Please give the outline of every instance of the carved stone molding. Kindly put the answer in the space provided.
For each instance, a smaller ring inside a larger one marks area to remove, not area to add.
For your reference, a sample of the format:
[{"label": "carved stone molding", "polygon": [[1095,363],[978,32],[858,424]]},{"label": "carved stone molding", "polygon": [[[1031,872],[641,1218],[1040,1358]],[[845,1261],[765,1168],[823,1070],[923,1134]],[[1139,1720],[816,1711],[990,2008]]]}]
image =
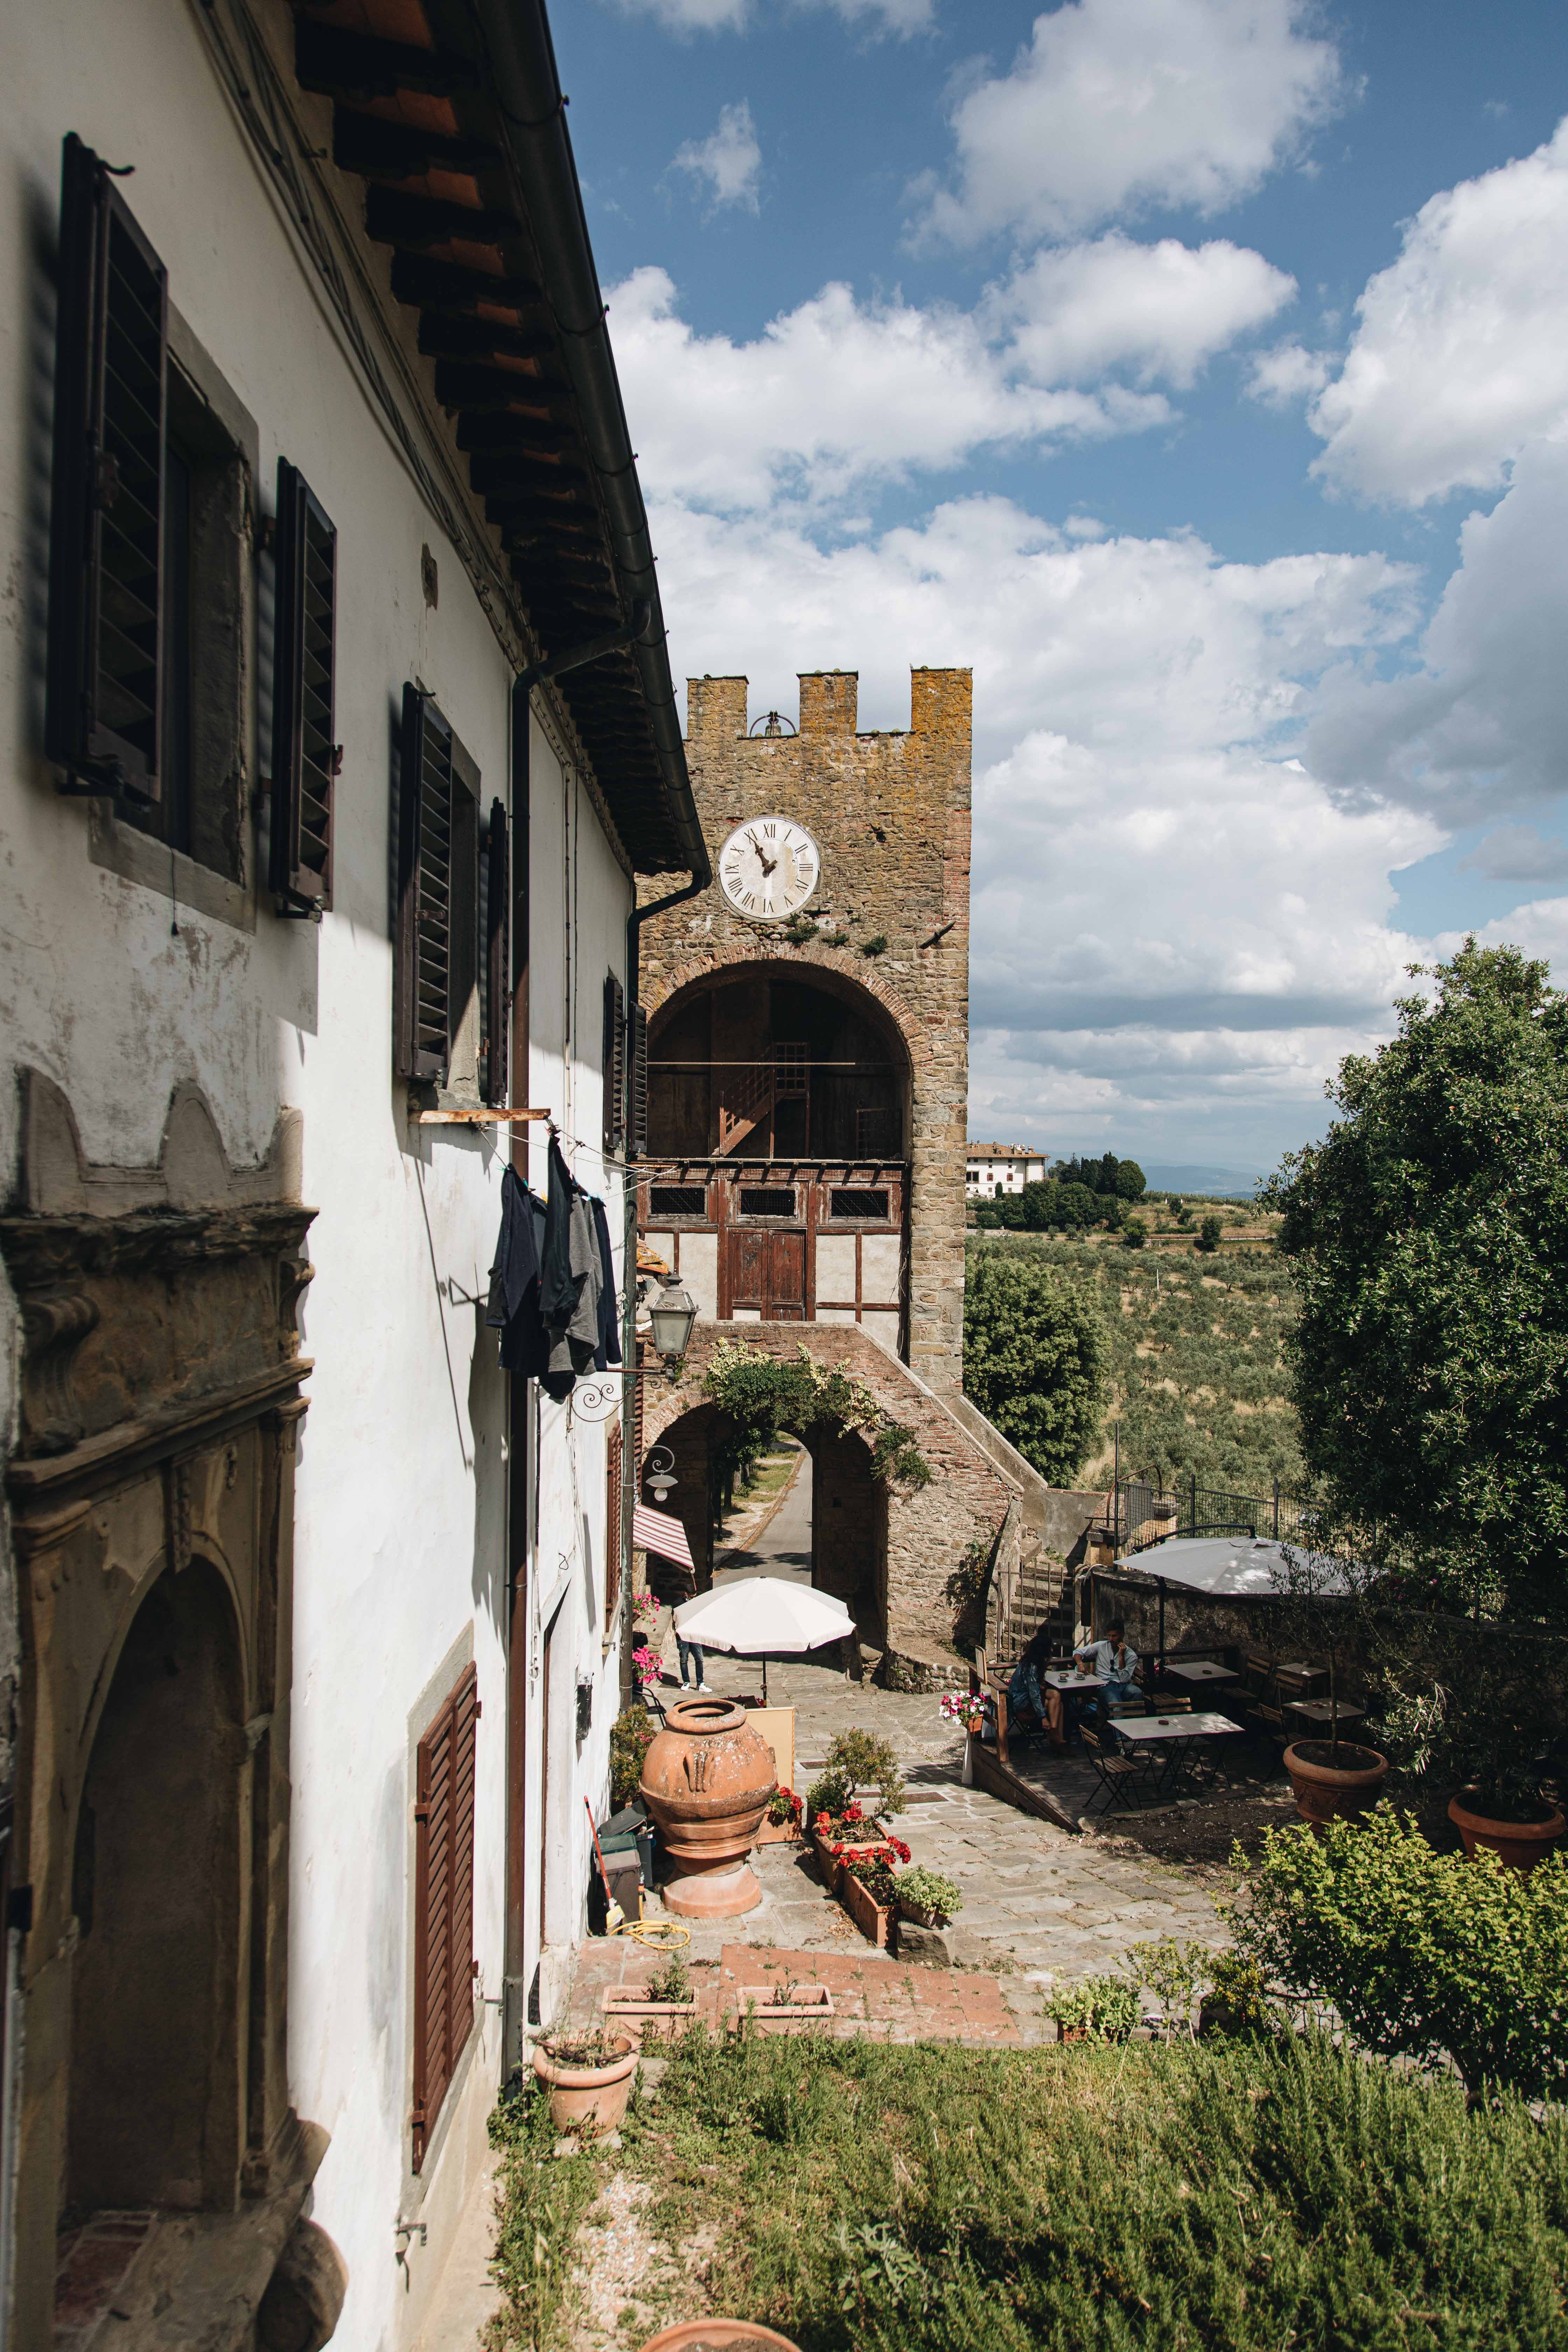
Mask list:
[{"label": "carved stone molding", "polygon": [[21,1297],[24,1339],[21,1408],[23,1449],[28,1453],[49,1454],[63,1452],[80,1438],[86,1428],[72,1381],[78,1348],[100,1319],[99,1306],[83,1290],[60,1290]]}]

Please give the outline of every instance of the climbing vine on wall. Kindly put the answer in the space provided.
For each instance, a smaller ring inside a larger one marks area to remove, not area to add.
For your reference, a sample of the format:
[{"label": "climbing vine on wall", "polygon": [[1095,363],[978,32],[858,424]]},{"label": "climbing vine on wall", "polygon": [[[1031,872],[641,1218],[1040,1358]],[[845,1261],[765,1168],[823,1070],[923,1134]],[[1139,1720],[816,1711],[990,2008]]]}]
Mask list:
[{"label": "climbing vine on wall", "polygon": [[735,1423],[738,1441],[756,1450],[778,1431],[803,1437],[814,1427],[826,1423],[843,1433],[860,1433],[868,1442],[873,1476],[888,1486],[911,1492],[928,1484],[933,1475],[918,1447],[913,1431],[886,1412],[864,1381],[820,1364],[803,1343],[793,1363],[736,1342],[722,1341],[717,1346],[704,1380],[704,1390]]}]

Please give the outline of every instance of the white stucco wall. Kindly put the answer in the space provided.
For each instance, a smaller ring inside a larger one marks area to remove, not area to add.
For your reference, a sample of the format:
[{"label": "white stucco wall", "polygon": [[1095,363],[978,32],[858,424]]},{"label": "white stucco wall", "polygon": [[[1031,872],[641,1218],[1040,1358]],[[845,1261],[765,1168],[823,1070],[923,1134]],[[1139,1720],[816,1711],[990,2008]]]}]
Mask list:
[{"label": "white stucco wall", "polygon": [[[510,668],[468,581],[364,399],[216,84],[192,8],[173,0],[58,0],[9,21],[0,95],[0,334],[10,392],[0,437],[0,1170],[16,1168],[16,1067],[33,1064],[66,1089],[90,1158],[128,1166],[153,1160],[174,1085],[191,1077],[205,1091],[232,1161],[258,1160],[283,1105],[301,1110],[314,1280],[300,1317],[312,1371],[299,1458],[296,1551],[289,2063],[296,2107],[331,2134],[314,2209],[346,2256],[351,2287],[336,2342],[349,2352],[408,2341],[442,2260],[454,2194],[437,2176],[468,2158],[497,2082],[499,2010],[462,2082],[463,2103],[416,2186],[408,2172],[413,1745],[464,1658],[477,1661],[480,1698],[474,1945],[485,1999],[501,1994],[504,1877],[506,1384],[479,1309],[443,1296],[445,1285],[482,1295],[496,1234],[504,1145],[492,1131],[409,1128],[392,1068],[390,760],[404,680],[430,688],[481,769],[484,800],[508,796]],[[170,900],[89,861],[88,804],[59,797],[37,751],[47,580],[47,461],[52,293],[37,257],[55,234],[62,135],[70,130],[133,173],[123,193],[169,269],[171,298],[258,429],[260,498],[270,511],[279,452],[300,466],[339,529],[338,730],[345,750],[337,803],[333,909],[320,925],[278,920],[262,893],[248,931],[182,908],[172,938]],[[557,1111],[582,1181],[605,1190],[598,1156],[602,976],[623,967],[631,889],[581,788],[537,728],[532,778],[534,1027],[527,1099]],[[599,1679],[592,1733],[579,1748],[567,1704],[552,1710],[550,1937],[575,1932],[587,1872],[584,1795],[601,1804],[617,1659],[601,1657],[606,1436],[543,1407],[535,1633],[557,1608],[557,1702],[584,1671]],[[542,1789],[540,1649],[530,1659],[530,1792]],[[424,2197],[437,2225],[400,2260],[394,2225]],[[439,604],[425,603],[419,557],[427,543],[439,562]],[[6,1431],[15,1418],[10,1344],[0,1349]],[[542,1130],[530,1152],[536,1181],[545,1181]],[[619,1189],[605,1195],[619,1255]],[[535,1891],[541,1823],[530,1815]]]}]

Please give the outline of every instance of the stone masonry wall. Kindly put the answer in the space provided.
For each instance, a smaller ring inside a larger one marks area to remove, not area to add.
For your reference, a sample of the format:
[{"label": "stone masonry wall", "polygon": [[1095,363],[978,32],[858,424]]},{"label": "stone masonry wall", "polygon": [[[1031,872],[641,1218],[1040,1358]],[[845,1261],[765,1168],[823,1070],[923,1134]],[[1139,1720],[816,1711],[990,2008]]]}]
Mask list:
[{"label": "stone masonry wall", "polygon": [[991,1547],[1005,1528],[1016,1528],[1014,1489],[939,1400],[856,1325],[710,1322],[698,1325],[678,1382],[649,1377],[645,1387],[644,1440],[649,1447],[676,1422],[707,1402],[702,1383],[714,1349],[721,1339],[734,1340],[789,1360],[805,1343],[816,1361],[863,1379],[884,1411],[911,1428],[932,1475],[929,1485],[907,1495],[889,1491],[887,1501],[887,1647],[889,1667],[909,1661],[941,1680],[959,1664],[952,1647],[952,1610],[943,1592],[947,1578],[976,1540]]},{"label": "stone masonry wall", "polygon": [[[778,924],[750,921],[731,908],[718,887],[648,923],[642,935],[641,1002],[651,1014],[677,991],[712,971],[752,963],[824,967],[868,991],[897,1023],[912,1063],[910,1363],[939,1392],[962,1386],[967,1066],[972,683],[968,669],[911,671],[911,722],[909,730],[858,733],[855,672],[801,675],[799,734],[749,738],[745,677],[689,679],[687,754],[699,811],[715,866],[721,843],[742,820],[775,811],[800,820],[816,838],[823,858],[820,884],[805,912],[826,930],[848,931],[849,947],[792,946]],[[638,885],[645,901],[662,894],[659,878]],[[880,934],[886,952],[868,958],[859,950]]]}]

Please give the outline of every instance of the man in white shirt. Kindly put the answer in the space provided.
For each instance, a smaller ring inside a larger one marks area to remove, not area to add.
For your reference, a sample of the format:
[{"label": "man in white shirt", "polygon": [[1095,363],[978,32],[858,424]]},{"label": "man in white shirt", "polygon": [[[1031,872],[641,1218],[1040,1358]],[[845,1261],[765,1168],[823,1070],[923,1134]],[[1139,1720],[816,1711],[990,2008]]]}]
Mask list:
[{"label": "man in white shirt", "polygon": [[1089,1672],[1103,1678],[1105,1686],[1100,1695],[1101,1721],[1109,1721],[1108,1710],[1110,1703],[1131,1700],[1141,1695],[1134,1677],[1139,1656],[1124,1640],[1124,1628],[1121,1621],[1112,1621],[1107,1629],[1107,1637],[1097,1640],[1075,1651],[1075,1658],[1084,1664]]}]

